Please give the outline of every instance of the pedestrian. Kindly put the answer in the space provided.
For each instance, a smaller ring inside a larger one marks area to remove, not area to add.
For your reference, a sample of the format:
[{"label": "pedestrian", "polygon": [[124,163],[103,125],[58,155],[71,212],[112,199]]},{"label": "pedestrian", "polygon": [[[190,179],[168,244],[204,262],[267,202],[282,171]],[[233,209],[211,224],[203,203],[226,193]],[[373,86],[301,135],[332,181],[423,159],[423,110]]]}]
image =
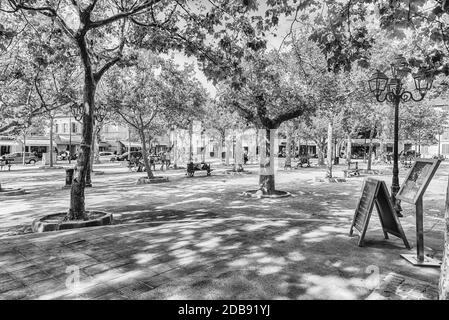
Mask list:
[{"label": "pedestrian", "polygon": [[154,157],[150,156],[150,170],[152,166],[153,169],[151,170],[155,171],[155,162]]},{"label": "pedestrian", "polygon": [[246,165],[248,161],[248,157],[247,153],[244,153],[243,157],[244,163],[244,165]]},{"label": "pedestrian", "polygon": [[163,152],[161,154],[161,171],[164,171],[164,166],[166,163],[166,154],[167,153]]},{"label": "pedestrian", "polygon": [[170,151],[169,149],[166,153],[166,169],[168,170],[171,163],[171,160]]}]

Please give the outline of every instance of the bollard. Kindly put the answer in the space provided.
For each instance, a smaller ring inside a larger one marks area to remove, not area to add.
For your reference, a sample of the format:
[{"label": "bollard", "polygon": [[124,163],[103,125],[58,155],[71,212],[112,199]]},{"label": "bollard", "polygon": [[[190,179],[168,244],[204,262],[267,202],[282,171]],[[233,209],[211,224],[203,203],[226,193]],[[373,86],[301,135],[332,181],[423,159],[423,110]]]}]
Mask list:
[{"label": "bollard", "polygon": [[71,187],[74,173],[74,169],[72,168],[68,169],[66,169],[66,176],[65,187],[68,188],[66,187]]}]

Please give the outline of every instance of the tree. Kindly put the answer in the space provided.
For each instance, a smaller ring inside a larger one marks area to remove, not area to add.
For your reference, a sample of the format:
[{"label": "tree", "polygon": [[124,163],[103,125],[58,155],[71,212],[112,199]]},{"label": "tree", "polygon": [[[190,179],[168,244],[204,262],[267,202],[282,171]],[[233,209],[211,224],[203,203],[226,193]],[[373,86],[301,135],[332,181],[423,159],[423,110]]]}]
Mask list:
[{"label": "tree", "polygon": [[[107,78],[108,90],[108,103],[113,106],[114,110],[124,121],[138,132],[142,146],[142,154],[147,174],[149,179],[154,178],[149,162],[149,156],[147,146],[153,137],[170,128],[170,123],[179,117],[182,117],[193,110],[188,109],[188,105],[199,90],[198,83],[193,77],[192,66],[186,66],[184,70],[180,70],[171,60],[163,60],[148,54],[139,53],[136,60],[132,65],[115,67],[111,76]],[[156,75],[157,70],[160,74]]]},{"label": "tree", "polygon": [[[228,107],[224,102],[226,102],[226,91],[219,91],[217,93],[216,98],[205,105],[205,116],[203,119],[203,124],[207,133],[218,140],[218,154],[221,160],[224,145],[226,148],[226,158],[225,163],[229,166],[230,146],[229,136],[236,130],[242,130],[247,128],[248,123],[245,122],[236,110]],[[234,166],[238,163],[235,161]]]},{"label": "tree", "polygon": [[239,80],[225,82],[222,87],[227,93],[224,97],[225,103],[237,110],[246,121],[253,124],[262,132],[260,148],[261,152],[259,182],[259,189],[265,194],[271,195],[275,193],[274,160],[274,131],[284,122],[298,117],[309,112],[314,109],[313,98],[305,89],[306,85],[304,79],[302,79],[284,64],[281,57],[274,52],[266,53],[258,53],[248,52]]},{"label": "tree", "polygon": [[428,101],[425,103],[416,103],[405,105],[402,109],[402,116],[400,120],[400,126],[402,134],[405,139],[413,140],[418,147],[417,152],[421,153],[421,144],[432,144],[436,142],[436,137],[438,134],[440,128],[440,124],[445,122],[444,114],[439,114],[435,109],[434,110]]}]

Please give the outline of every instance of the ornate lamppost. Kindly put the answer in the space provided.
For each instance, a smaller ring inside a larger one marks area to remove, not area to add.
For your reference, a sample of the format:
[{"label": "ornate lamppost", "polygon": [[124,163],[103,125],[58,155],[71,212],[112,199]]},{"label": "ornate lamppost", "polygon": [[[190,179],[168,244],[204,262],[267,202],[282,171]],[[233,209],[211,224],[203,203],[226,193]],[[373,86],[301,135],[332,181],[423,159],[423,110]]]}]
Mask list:
[{"label": "ornate lamppost", "polygon": [[400,188],[398,174],[399,174],[398,159],[398,143],[399,121],[399,102],[404,102],[413,101],[418,102],[424,99],[427,92],[432,88],[433,78],[433,74],[430,72],[419,71],[413,75],[415,87],[419,94],[419,97],[414,97],[411,91],[406,91],[403,84],[403,80],[411,71],[404,57],[398,56],[395,63],[391,65],[391,70],[392,78],[388,78],[384,73],[378,70],[368,82],[370,90],[374,95],[378,102],[382,102],[387,101],[392,103],[394,107],[394,135],[393,158],[393,174],[391,190],[392,194],[392,201],[398,216],[402,217],[401,211],[400,200],[396,200],[396,195]]}]

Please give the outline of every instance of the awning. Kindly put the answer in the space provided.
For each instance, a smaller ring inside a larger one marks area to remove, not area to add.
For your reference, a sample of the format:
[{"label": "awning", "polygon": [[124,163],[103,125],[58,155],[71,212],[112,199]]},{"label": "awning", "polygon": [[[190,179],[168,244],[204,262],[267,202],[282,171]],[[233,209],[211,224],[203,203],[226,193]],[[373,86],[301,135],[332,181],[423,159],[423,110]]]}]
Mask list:
[{"label": "awning", "polygon": [[21,143],[15,140],[0,140],[0,146],[13,146],[18,144]]},{"label": "awning", "polygon": [[[49,137],[43,136],[28,136],[30,137],[25,137],[25,139],[23,139],[23,137],[17,140],[22,144],[25,142],[26,147],[27,146],[50,146],[50,141]],[[53,140],[54,145],[56,145],[55,142],[55,140]]]},{"label": "awning", "polygon": [[77,135],[72,135],[71,137],[68,135],[63,135],[65,136],[59,135],[58,135],[56,139],[57,144],[62,145],[70,145],[68,144],[75,145],[79,145],[81,142],[81,136]]},{"label": "awning", "polygon": [[122,141],[119,141],[123,146],[128,147],[129,143],[131,147],[136,147],[141,148],[141,143],[133,142],[131,140],[130,144],[129,142],[125,140],[120,140]]},{"label": "awning", "polygon": [[28,146],[50,146],[50,141],[45,139],[26,139],[25,143],[27,147]]},{"label": "awning", "polygon": [[104,142],[102,141],[99,143],[99,147],[110,147],[111,146],[108,142]]}]

